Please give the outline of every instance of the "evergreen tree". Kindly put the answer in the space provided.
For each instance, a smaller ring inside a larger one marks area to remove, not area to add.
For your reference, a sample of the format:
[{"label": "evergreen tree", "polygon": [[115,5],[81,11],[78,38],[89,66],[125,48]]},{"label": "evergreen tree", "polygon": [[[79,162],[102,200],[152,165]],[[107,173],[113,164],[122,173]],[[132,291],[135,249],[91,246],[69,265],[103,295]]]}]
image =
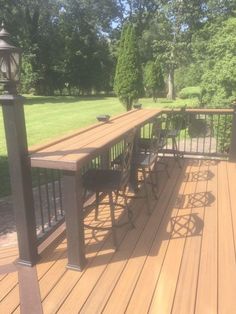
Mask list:
[{"label": "evergreen tree", "polygon": [[133,102],[139,98],[142,94],[143,89],[142,86],[142,77],[141,66],[139,60],[139,54],[137,42],[137,38],[133,26],[131,24],[124,26],[121,36],[120,44],[115,76],[114,85],[114,89],[119,98],[126,108],[127,110],[131,110]]},{"label": "evergreen tree", "polygon": [[163,90],[165,86],[164,78],[163,76],[163,72],[161,66],[153,61],[149,61],[146,65],[144,71],[144,83],[146,91],[148,96],[152,96],[154,101],[156,102],[158,94],[160,94]]}]

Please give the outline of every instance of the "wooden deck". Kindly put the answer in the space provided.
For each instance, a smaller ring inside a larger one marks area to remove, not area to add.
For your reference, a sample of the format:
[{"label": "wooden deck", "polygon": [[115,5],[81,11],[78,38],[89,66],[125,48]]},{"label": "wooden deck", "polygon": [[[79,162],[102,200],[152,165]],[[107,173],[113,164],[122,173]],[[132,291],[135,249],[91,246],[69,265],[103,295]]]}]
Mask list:
[{"label": "wooden deck", "polygon": [[[165,314],[169,313],[184,314],[207,314],[211,313],[228,314],[236,313],[236,252],[235,248],[236,234],[236,164],[221,161],[191,160],[184,160],[182,170],[176,164],[171,162],[171,177],[168,181],[161,172],[160,197],[158,201],[153,201],[154,209],[152,215],[148,217],[143,199],[132,200],[136,228],[131,230],[127,226],[119,230],[119,250],[113,251],[111,236],[102,230],[93,235],[92,230],[86,230],[86,236],[88,265],[83,272],[77,272],[66,269],[66,239],[62,240],[57,247],[44,253],[39,264],[34,269],[12,264],[17,255],[17,248],[5,248],[0,251],[0,313],[21,313],[39,313],[71,313],[146,313]],[[109,225],[108,208],[100,208],[100,225]],[[87,216],[87,222],[93,223],[93,214]],[[125,219],[118,209],[119,219]]]}]

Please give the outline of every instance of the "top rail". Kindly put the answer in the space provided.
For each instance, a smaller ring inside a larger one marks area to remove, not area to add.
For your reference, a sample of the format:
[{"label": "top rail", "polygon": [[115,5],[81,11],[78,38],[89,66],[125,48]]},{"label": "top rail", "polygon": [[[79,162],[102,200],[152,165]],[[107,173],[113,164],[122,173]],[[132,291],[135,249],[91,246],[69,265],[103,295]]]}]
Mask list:
[{"label": "top rail", "polygon": [[[184,112],[190,113],[201,114],[232,114],[234,113],[234,109],[203,109],[205,108],[199,109],[191,109],[185,108],[187,109],[184,109]],[[181,112],[183,109],[179,108],[181,109],[175,108],[177,109],[164,109],[163,108],[162,113],[177,112]]]},{"label": "top rail", "polygon": [[146,109],[144,110],[133,110],[125,114],[115,117],[108,122],[104,123],[97,123],[95,126],[87,128],[82,131],[73,134],[37,148],[31,155],[31,167],[37,167],[76,171],[84,164],[91,159],[97,154],[123,137],[133,128],[140,127],[158,115],[163,111],[159,109]]},{"label": "top rail", "polygon": [[[48,140],[43,144],[39,144],[31,146],[28,150],[30,155],[31,154],[32,154],[49,147],[51,146],[59,143],[72,138],[78,135],[80,135],[88,131],[93,130],[97,130],[95,129],[101,126],[101,124],[105,124],[107,122],[99,122],[101,123],[96,123],[84,128],[82,128],[76,131],[75,130],[68,133],[64,136],[60,136],[56,138]],[[135,109],[128,112],[115,116],[109,120],[111,122],[128,115],[136,111],[138,111],[138,109]]]}]

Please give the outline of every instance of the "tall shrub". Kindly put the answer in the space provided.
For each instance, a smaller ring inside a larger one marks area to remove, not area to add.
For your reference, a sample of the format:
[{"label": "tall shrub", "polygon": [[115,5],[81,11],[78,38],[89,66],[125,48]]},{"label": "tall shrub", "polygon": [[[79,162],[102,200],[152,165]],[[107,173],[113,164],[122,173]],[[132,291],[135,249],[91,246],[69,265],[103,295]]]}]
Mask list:
[{"label": "tall shrub", "polygon": [[115,76],[114,83],[114,90],[117,95],[126,108],[127,111],[131,110],[133,102],[139,98],[142,94],[143,89],[142,84],[142,77],[141,64],[140,66],[137,38],[134,27],[130,23],[123,28],[121,36],[120,44]]}]

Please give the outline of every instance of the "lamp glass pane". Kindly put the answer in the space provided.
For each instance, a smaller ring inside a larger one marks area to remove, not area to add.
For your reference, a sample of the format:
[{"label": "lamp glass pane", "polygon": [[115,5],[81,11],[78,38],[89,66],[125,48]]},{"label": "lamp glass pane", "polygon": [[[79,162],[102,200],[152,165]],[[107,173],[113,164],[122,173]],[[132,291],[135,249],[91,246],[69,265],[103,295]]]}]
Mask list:
[{"label": "lamp glass pane", "polygon": [[0,80],[2,81],[6,81],[10,80],[9,65],[8,59],[6,55],[5,54],[1,54],[0,57]]},{"label": "lamp glass pane", "polygon": [[19,53],[15,52],[13,53],[11,53],[10,58],[11,80],[16,81],[20,80],[19,79],[20,70],[19,72],[20,66],[20,57]]}]

